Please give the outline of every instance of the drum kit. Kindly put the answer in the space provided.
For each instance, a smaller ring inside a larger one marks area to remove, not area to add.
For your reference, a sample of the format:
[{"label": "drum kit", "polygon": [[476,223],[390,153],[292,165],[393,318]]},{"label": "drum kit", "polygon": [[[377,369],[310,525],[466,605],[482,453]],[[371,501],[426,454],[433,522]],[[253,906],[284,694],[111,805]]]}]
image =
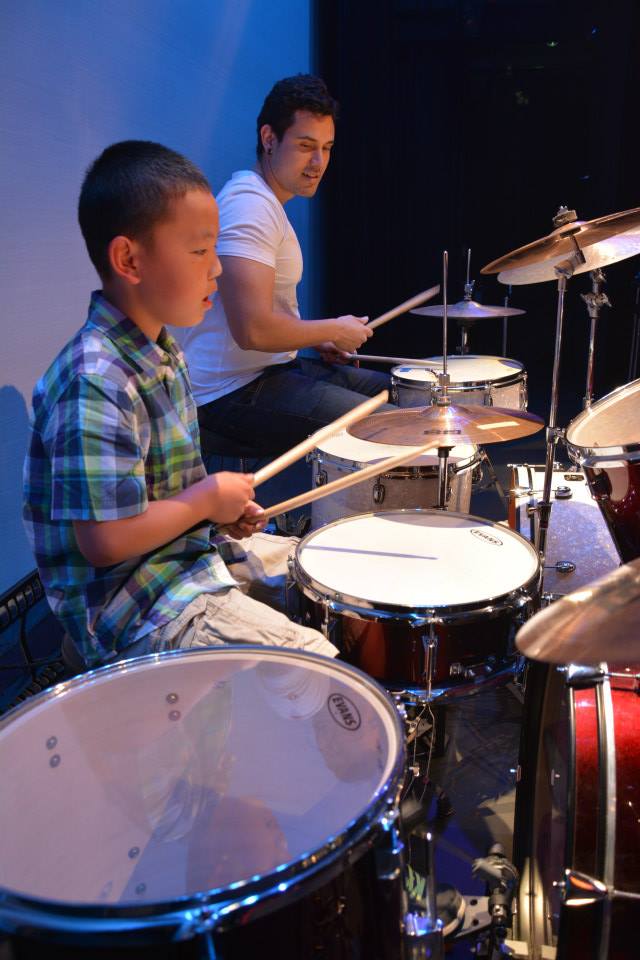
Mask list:
[{"label": "drum kit", "polygon": [[[426,711],[513,678],[527,657],[512,864],[496,851],[474,865],[487,882],[483,922],[464,923],[477,956],[612,960],[633,955],[635,913],[640,895],[640,756],[637,747],[640,652],[640,381],[631,382],[594,403],[588,391],[584,409],[563,432],[556,425],[564,296],[568,278],[640,252],[640,209],[583,223],[563,211],[553,233],[484,267],[509,285],[558,280],[556,346],[541,502],[537,503],[534,543],[507,525],[470,515],[471,480],[485,445],[528,436],[545,424],[527,410],[526,373],[517,361],[468,353],[468,325],[480,317],[514,315],[514,308],[477,305],[467,276],[464,300],[448,308],[444,255],[443,305],[419,310],[443,319],[443,356],[414,361],[390,357],[397,410],[374,412],[387,395],[372,399],[256,473],[256,485],[304,455],[313,461],[314,489],[266,512],[274,515],[290,504],[313,503],[313,527],[291,557],[289,595],[299,618],[323,631],[341,649],[341,662],[275,647],[231,647],[154,655],[87,673],[27,701],[0,720],[0,763],[13,774],[2,783],[3,856],[0,860],[0,927],[9,933],[15,959],[37,957],[92,957],[112,949],[120,957],[247,957],[269,948],[285,960],[414,960],[444,956],[443,927],[436,910],[432,842],[424,903],[407,903],[401,800],[405,787],[407,734]],[[546,606],[543,575],[557,443],[561,440],[602,515],[623,566]],[[447,355],[447,316],[458,317],[465,326],[459,355]],[[589,308],[596,313],[604,303],[595,295]]]}]

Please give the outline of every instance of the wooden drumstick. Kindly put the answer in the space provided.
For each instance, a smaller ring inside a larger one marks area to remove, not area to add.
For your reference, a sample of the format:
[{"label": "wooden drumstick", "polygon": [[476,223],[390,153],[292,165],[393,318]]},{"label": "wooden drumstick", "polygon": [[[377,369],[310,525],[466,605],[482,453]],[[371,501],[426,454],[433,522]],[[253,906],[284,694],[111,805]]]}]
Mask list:
[{"label": "wooden drumstick", "polygon": [[266,481],[307,454],[317,447],[319,443],[364,418],[375,410],[388,400],[389,395],[386,389],[375,396],[368,399],[326,426],[321,428],[304,440],[257,471],[254,476],[254,488]]},{"label": "wooden drumstick", "polygon": [[[409,365],[431,369],[430,363],[434,362],[423,359],[385,356],[369,355],[357,353],[353,353],[348,355],[350,359],[394,365]],[[432,371],[435,373],[438,371]]]},{"label": "wooden drumstick", "polygon": [[374,329],[386,323],[392,319],[422,304],[436,296],[440,291],[440,284],[418,294],[413,297],[374,319],[367,324],[369,329]]},{"label": "wooden drumstick", "polygon": [[407,463],[428,450],[436,448],[437,444],[433,439],[419,447],[407,447],[403,453],[386,459],[327,484],[287,500],[268,508],[260,515],[260,519],[269,519],[288,510],[307,504],[381,474],[385,473],[389,470]]}]

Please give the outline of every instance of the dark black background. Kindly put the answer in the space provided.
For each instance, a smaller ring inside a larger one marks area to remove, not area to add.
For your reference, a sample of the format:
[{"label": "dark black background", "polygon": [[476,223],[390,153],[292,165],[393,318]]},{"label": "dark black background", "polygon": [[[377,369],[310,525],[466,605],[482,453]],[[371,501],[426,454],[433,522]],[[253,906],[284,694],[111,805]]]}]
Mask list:
[{"label": "dark black background", "polygon": [[[462,299],[467,247],[471,247],[476,300],[501,305],[506,289],[493,277],[480,277],[480,268],[487,262],[549,233],[559,204],[567,204],[586,220],[640,205],[638,137],[640,3],[634,0],[609,3],[531,0],[318,0],[315,9],[317,45],[314,64],[342,105],[336,147],[321,193],[319,217],[325,264],[321,298],[324,315],[352,312],[374,316],[441,279],[442,250],[449,250],[449,302]],[[507,354],[525,364],[529,374],[530,410],[547,416],[555,332],[556,284],[513,287],[512,304],[527,310],[526,316],[510,321]],[[600,396],[627,380],[635,295],[634,276],[640,269],[639,256],[607,268],[607,291],[614,308],[603,313],[597,336],[595,396]],[[574,277],[568,287],[561,375],[561,424],[580,410],[585,384],[589,320],[579,294],[590,289],[589,274]],[[424,356],[441,352],[441,326],[437,320],[408,316],[382,327],[369,344],[370,353]],[[483,320],[471,331],[471,352],[501,354],[502,320]],[[449,343],[458,341],[456,324],[449,320]]]}]

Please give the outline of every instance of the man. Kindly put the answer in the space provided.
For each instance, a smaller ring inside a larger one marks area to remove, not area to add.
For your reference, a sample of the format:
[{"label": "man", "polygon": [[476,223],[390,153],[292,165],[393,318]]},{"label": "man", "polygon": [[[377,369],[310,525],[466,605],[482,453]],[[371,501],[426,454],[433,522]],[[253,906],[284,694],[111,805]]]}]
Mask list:
[{"label": "man", "polygon": [[[336,104],[321,79],[302,74],[277,82],[268,95],[258,118],[257,163],[255,169],[236,172],[218,195],[221,228],[218,249],[223,268],[212,310],[200,327],[181,331],[181,340],[187,357],[201,428],[225,438],[251,447],[257,455],[278,454],[363,401],[363,395],[373,395],[388,386],[388,376],[347,365],[348,356],[371,336],[366,317],[347,315],[329,319],[303,320],[299,315],[295,288],[302,277],[302,257],[298,241],[283,207],[294,196],[313,197],[327,167],[335,135]],[[296,350],[315,346],[319,358],[296,357]]]}]

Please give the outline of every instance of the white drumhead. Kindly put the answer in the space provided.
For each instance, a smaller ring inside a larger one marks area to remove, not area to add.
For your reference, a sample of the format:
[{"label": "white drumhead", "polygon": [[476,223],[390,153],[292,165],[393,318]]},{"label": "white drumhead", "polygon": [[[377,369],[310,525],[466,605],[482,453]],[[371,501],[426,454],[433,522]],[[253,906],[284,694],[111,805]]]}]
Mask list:
[{"label": "white drumhead", "polygon": [[[363,465],[374,463],[399,454],[407,450],[406,446],[376,443],[355,437],[344,430],[338,434],[318,443],[318,450],[331,457]],[[460,444],[451,449],[450,462],[457,463],[472,459],[476,453],[476,447],[472,444]],[[433,466],[438,464],[437,447],[434,446],[433,453],[428,452],[414,459],[407,465],[424,466]]]},{"label": "white drumhead", "polygon": [[[463,356],[451,356],[447,358],[447,370],[452,384],[496,382],[522,373],[524,369],[522,364],[517,361],[503,357],[476,355],[467,354]],[[419,382],[437,382],[437,373],[442,372],[442,357],[431,357],[424,360],[436,371],[435,375],[426,368],[404,365],[393,368],[392,373],[399,378]]]},{"label": "white drumhead", "polygon": [[77,904],[147,903],[167,901],[264,875],[323,846],[364,812],[398,763],[402,748],[396,713],[375,683],[328,659],[275,650],[214,649],[139,659],[85,676],[53,695],[40,696],[18,710],[0,728],[2,856],[0,860],[0,886],[27,896]]},{"label": "white drumhead", "polygon": [[568,426],[566,435],[568,442],[578,447],[589,448],[623,447],[640,443],[640,378],[609,394],[578,415]]},{"label": "white drumhead", "polygon": [[308,577],[331,593],[362,599],[381,607],[388,605],[410,608],[443,607],[476,603],[506,594],[527,583],[538,571],[538,559],[534,548],[520,536],[504,526],[467,515],[436,511],[391,511],[344,519],[310,534],[300,544],[297,551],[298,562]]}]

